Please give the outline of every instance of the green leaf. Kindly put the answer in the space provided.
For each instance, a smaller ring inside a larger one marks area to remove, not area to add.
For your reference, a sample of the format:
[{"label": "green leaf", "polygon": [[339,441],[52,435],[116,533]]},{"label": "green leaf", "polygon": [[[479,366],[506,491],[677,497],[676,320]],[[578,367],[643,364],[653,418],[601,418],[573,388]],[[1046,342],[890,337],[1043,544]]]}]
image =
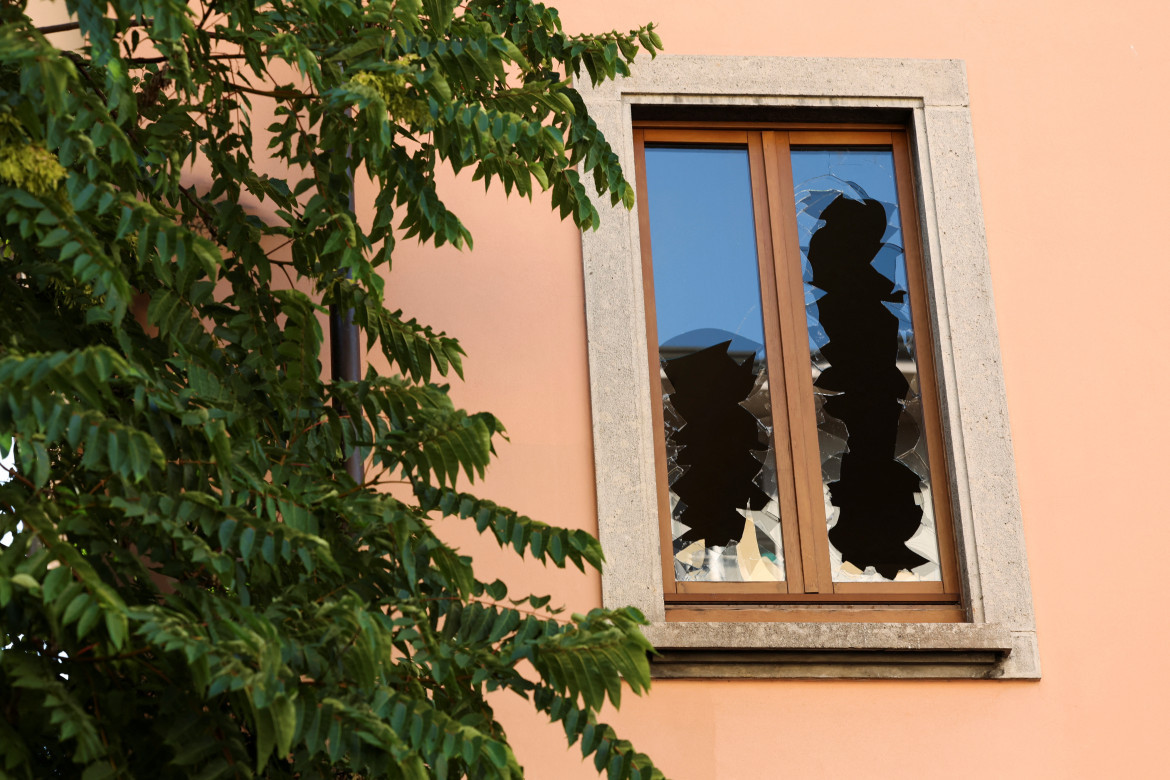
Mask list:
[{"label": "green leaf", "polygon": [[62,616],[61,620],[62,624],[67,626],[78,619],[88,607],[92,604],[92,600],[89,594],[85,592],[80,592],[71,599]]},{"label": "green leaf", "polygon": [[126,616],[120,612],[112,610],[105,610],[104,617],[107,633],[115,649],[119,651],[125,646],[128,624]]},{"label": "green leaf", "polygon": [[108,761],[99,761],[88,765],[81,776],[81,780],[105,780],[116,776],[117,772],[117,768]]},{"label": "green leaf", "polygon": [[32,576],[25,573],[18,573],[11,576],[10,582],[20,586],[27,590],[35,592],[41,590],[41,585]]},{"label": "green leaf", "polygon": [[256,771],[259,773],[263,771],[276,744],[275,728],[272,709],[266,707],[257,707],[253,702],[254,722],[256,730]]},{"label": "green leaf", "polygon": [[293,701],[284,694],[279,694],[273,701],[271,708],[271,715],[274,733],[274,739],[277,755],[282,756],[288,753],[295,735],[296,719],[296,714]]},{"label": "green leaf", "polygon": [[58,566],[49,570],[45,577],[43,584],[43,600],[45,604],[54,602],[65,588],[72,580],[72,572],[67,566]]},{"label": "green leaf", "polygon": [[229,546],[233,537],[235,529],[237,525],[237,521],[229,518],[220,524],[218,531],[218,537],[221,549],[226,550]]},{"label": "green leaf", "polygon": [[241,533],[238,548],[241,556],[245,562],[250,560],[256,534],[254,527],[248,526]]},{"label": "green leaf", "polygon": [[77,636],[79,640],[84,639],[103,616],[100,606],[96,603],[90,603],[82,613],[78,621],[77,630]]}]

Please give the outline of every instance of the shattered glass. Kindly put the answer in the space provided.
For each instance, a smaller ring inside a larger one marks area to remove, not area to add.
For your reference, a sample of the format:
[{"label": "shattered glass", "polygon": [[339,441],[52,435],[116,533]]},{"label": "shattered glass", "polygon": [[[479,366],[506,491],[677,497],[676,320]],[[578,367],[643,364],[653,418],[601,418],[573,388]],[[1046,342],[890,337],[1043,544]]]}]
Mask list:
[{"label": "shattered glass", "polygon": [[679,494],[681,481],[695,467],[685,463],[684,445],[679,443],[688,424],[672,403],[677,391],[667,373],[669,360],[664,356],[660,359],[666,429],[668,482],[671,487],[672,529],[676,579],[680,581],[779,581],[784,579],[784,561],[771,422],[771,405],[765,364],[749,357],[752,380],[752,392],[738,405],[750,413],[756,423],[759,440],[767,448],[751,453],[756,462],[750,484],[765,496],[761,502],[736,502],[728,507],[738,518],[720,522],[721,527],[704,533],[696,540],[695,528],[687,524],[689,506]]},{"label": "shattered glass", "polygon": [[658,333],[675,575],[677,581],[783,581],[784,563],[770,402],[747,150],[742,148],[646,148],[646,166],[654,278],[654,298]]},{"label": "shattered glass", "polygon": [[[941,577],[923,415],[892,152],[879,150],[795,150],[791,154],[810,352],[833,580],[839,582],[938,581]],[[872,258],[867,267],[841,271],[857,250],[855,232],[871,228],[851,227],[847,220],[870,220],[884,212],[885,227],[873,226]],[[873,331],[888,332],[891,354],[878,358],[858,352],[859,345],[881,340]],[[857,470],[880,466],[881,476],[868,475],[870,487],[851,488],[868,478]],[[842,500],[848,508],[849,535],[833,530],[842,520]],[[891,394],[888,401],[863,397],[870,386]],[[832,301],[826,296],[836,296],[837,308],[829,321],[821,309]],[[864,499],[867,491],[878,494],[867,512]],[[907,487],[908,495],[894,495],[893,482]],[[839,551],[837,542],[850,539],[850,552]],[[855,420],[851,449],[850,427],[841,416]],[[864,288],[829,293],[824,288]],[[838,354],[836,370],[827,355]],[[876,446],[888,462],[872,455]],[[819,250],[813,238],[830,224],[819,239]],[[838,343],[832,347],[830,331],[835,331]],[[874,279],[860,282],[855,277],[868,275]],[[878,562],[859,567],[857,560]],[[893,367],[882,361],[893,357]]]}]

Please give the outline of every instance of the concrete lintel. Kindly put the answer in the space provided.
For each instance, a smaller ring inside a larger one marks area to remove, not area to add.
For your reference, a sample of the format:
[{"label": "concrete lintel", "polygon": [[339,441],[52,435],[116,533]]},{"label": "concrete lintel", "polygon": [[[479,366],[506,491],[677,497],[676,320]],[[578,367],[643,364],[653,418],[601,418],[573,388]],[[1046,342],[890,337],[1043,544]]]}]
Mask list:
[{"label": "concrete lintel", "polygon": [[595,89],[583,83],[578,88],[589,102],[617,99],[618,94],[735,95],[888,98],[905,97],[922,99],[929,106],[966,106],[968,99],[965,70],[962,60],[927,60],[907,59],[775,57],[677,55],[661,55],[653,60],[642,58],[637,61],[629,78],[608,82]]}]

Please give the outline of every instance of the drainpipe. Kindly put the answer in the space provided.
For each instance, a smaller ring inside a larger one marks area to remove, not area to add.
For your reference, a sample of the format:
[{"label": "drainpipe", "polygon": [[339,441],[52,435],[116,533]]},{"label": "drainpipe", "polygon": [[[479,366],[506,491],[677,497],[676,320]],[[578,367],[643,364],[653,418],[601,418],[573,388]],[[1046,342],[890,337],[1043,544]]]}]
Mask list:
[{"label": "drainpipe", "polygon": [[[333,380],[358,381],[362,378],[361,364],[360,337],[359,331],[354,322],[352,309],[342,310],[335,304],[331,304],[329,322],[331,353],[331,376]],[[360,448],[355,448],[345,456],[345,471],[359,484],[364,481],[364,467]],[[349,205],[352,213],[355,208],[355,193],[351,182],[349,197]]]}]

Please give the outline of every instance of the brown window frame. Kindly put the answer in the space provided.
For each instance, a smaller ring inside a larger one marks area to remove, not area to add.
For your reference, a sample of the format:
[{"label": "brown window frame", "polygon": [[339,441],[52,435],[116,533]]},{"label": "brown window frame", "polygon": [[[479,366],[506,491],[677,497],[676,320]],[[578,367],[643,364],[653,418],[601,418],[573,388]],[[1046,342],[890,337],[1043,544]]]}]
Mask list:
[{"label": "brown window frame", "polygon": [[[959,622],[966,621],[949,491],[950,483],[934,358],[934,347],[908,133],[902,126],[644,121],[633,121],[633,136],[655,450],[655,472],[666,621],[772,621]],[[645,160],[646,145],[676,146],[732,145],[748,149],[769,376],[784,378],[770,383],[786,571],[784,582],[676,582],[674,574],[670,508],[657,336]],[[832,582],[812,384],[806,379],[810,362],[797,233],[797,216],[789,152],[794,147],[882,148],[893,152],[913,324],[930,468],[941,576],[938,582]]]}]

